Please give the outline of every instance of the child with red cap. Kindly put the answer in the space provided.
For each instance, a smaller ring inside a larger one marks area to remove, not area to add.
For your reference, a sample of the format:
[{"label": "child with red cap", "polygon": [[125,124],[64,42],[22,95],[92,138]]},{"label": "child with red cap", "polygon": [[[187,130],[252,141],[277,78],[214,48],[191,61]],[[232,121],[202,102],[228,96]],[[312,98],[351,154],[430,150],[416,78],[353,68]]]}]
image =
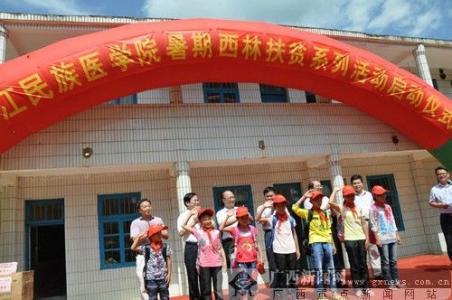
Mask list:
[{"label": "child with red cap", "polygon": [[150,243],[145,245],[139,245],[139,239],[135,240],[131,247],[131,250],[141,252],[145,257],[145,265],[143,270],[143,274],[145,282],[145,287],[149,296],[149,300],[157,300],[158,296],[162,300],[169,300],[169,285],[171,280],[172,260],[171,261],[172,250],[169,245],[162,242],[162,231],[166,230],[169,228],[162,224],[157,224],[155,225],[150,225],[147,232]]},{"label": "child with red cap", "polygon": [[381,186],[375,185],[371,191],[375,201],[371,207],[370,216],[370,225],[371,229],[376,235],[378,249],[380,253],[381,261],[381,267],[385,283],[391,288],[393,288],[401,286],[398,279],[397,260],[397,244],[401,243],[398,233],[394,216],[390,205],[386,204],[385,202],[387,190]]},{"label": "child with red cap", "polygon": [[[311,263],[315,273],[315,286],[318,299],[328,299],[325,295],[326,290],[324,287],[323,270],[327,269],[329,277],[329,285],[334,300],[342,300],[343,298],[337,293],[336,284],[336,278],[333,255],[336,251],[332,235],[332,219],[329,209],[322,209],[322,200],[324,196],[321,191],[315,190],[307,194],[292,205],[292,211],[298,216],[307,221],[309,250],[311,250]],[[305,209],[300,207],[303,203],[308,197],[312,205],[312,210]]]},{"label": "child with red cap", "polygon": [[281,288],[296,287],[297,282],[294,282],[295,276],[296,262],[300,257],[299,245],[297,235],[295,231],[296,221],[289,213],[287,209],[288,200],[282,195],[278,194],[273,197],[274,212],[270,220],[270,224],[272,224],[272,231],[271,242],[274,255],[276,270],[276,275],[271,277],[274,278],[272,286],[274,288]]},{"label": "child with red cap", "polygon": [[214,295],[216,300],[223,300],[222,287],[222,266],[224,271],[226,268],[226,257],[222,246],[220,232],[219,230],[215,229],[213,217],[215,213],[213,209],[209,208],[206,208],[198,210],[198,217],[201,227],[197,228],[185,225],[183,227],[197,238],[199,251],[197,264],[199,269],[200,289],[202,299],[210,299],[212,291],[212,284],[214,288]]},{"label": "child with red cap", "polygon": [[235,248],[233,257],[235,257],[232,267],[237,270],[237,276],[234,276],[234,281],[240,281],[240,284],[231,283],[236,288],[235,293],[238,293],[246,298],[246,294],[251,297],[255,296],[257,290],[256,273],[256,269],[258,262],[261,263],[261,257],[259,248],[257,244],[257,229],[251,223],[252,218],[247,207],[241,206],[236,209],[235,216],[239,224],[228,226],[226,225],[232,214],[228,213],[219,229],[224,232],[230,232],[235,242]]},{"label": "child with red cap", "polygon": [[[344,241],[350,265],[353,286],[356,290],[356,295],[360,298],[363,294],[373,296],[373,292],[369,288],[369,276],[367,266],[367,250],[369,243],[368,230],[368,226],[362,211],[355,205],[355,189],[350,185],[346,185],[342,188],[336,187],[330,196],[330,205],[336,212],[340,214],[343,221],[344,233]],[[335,202],[336,195],[341,189],[344,200],[343,206]]]}]

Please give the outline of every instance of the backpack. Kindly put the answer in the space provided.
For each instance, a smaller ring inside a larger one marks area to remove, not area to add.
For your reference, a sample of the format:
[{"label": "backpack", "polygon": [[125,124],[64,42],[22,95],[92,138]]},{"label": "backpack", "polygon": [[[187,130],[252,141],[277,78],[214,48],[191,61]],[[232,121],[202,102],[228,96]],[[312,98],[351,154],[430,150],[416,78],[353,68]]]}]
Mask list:
[{"label": "backpack", "polygon": [[308,214],[307,223],[304,228],[304,231],[302,243],[302,249],[304,254],[308,256],[310,256],[312,253],[311,246],[310,248],[309,242],[310,224],[313,218],[313,211],[309,209]]},{"label": "backpack", "polygon": [[[145,247],[144,246],[145,254],[145,263],[143,269],[143,273],[146,274],[147,270],[147,265],[150,258],[150,251],[151,251],[149,246]],[[166,265],[167,255],[167,244],[165,243],[163,243],[161,251],[162,251],[162,254]]]}]

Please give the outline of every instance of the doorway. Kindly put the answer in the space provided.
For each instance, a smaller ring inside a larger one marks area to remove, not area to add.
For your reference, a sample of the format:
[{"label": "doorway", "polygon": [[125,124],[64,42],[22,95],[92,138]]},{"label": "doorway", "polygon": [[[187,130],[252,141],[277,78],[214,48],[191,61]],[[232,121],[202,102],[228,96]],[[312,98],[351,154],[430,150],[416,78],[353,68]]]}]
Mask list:
[{"label": "doorway", "polygon": [[35,291],[36,299],[50,299],[54,300],[66,299],[65,237],[64,226],[64,203],[63,199],[57,199],[53,200],[36,200],[26,201],[26,228],[27,240],[26,263],[27,269],[34,270],[35,274]]}]

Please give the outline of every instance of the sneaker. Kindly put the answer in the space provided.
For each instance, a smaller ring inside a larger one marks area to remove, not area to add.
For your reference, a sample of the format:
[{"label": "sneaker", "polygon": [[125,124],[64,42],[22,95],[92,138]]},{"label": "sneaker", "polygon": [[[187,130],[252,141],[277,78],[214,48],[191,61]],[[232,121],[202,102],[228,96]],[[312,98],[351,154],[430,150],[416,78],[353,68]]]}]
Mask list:
[{"label": "sneaker", "polygon": [[363,291],[362,290],[358,290],[355,292],[355,296],[360,298],[361,297],[363,296]]}]

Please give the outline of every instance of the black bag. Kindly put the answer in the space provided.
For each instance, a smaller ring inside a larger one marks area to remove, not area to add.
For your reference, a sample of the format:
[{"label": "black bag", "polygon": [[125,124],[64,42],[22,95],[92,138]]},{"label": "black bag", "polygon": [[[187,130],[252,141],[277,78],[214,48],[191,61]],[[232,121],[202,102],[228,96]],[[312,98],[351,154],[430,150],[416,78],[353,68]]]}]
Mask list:
[{"label": "black bag", "polygon": [[308,218],[307,223],[304,228],[304,231],[302,243],[302,253],[303,253],[308,256],[310,256],[312,253],[311,248],[309,244],[309,239],[310,223],[312,220],[313,216],[313,212],[314,211],[310,210],[308,212]]},{"label": "black bag", "polygon": [[[147,265],[150,258],[150,250],[149,246],[147,246],[144,248],[145,252],[145,262],[143,270],[143,273],[146,274],[147,269]],[[162,248],[162,254],[165,262],[166,264],[167,254],[167,244],[165,243],[163,243]]]}]

